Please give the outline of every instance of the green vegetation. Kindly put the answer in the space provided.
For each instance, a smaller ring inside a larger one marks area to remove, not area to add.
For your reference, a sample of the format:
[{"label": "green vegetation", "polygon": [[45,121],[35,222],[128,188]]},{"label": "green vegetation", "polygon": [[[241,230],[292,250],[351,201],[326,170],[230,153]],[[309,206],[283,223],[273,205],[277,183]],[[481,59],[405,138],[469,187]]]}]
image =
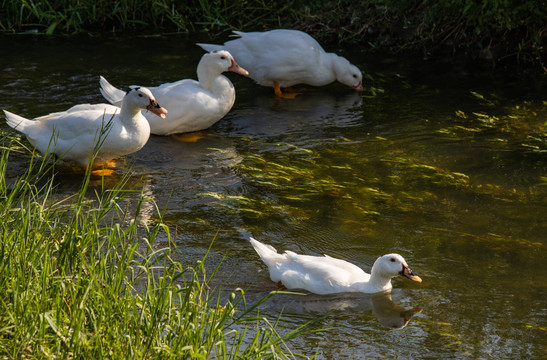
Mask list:
[{"label": "green vegetation", "polygon": [[[280,217],[286,217],[296,221],[309,220],[318,216],[318,212],[324,212],[325,216],[333,210],[331,206],[321,209],[317,208],[318,199],[330,199],[330,203],[345,215],[340,217],[343,223],[358,226],[374,223],[387,208],[391,211],[412,212],[426,208],[431,211],[437,196],[431,189],[441,192],[446,188],[461,192],[471,191],[468,175],[448,171],[441,168],[421,163],[417,160],[405,154],[388,152],[372,165],[360,155],[367,152],[362,150],[348,151],[348,145],[344,146],[345,140],[340,140],[323,147],[312,150],[303,149],[285,144],[279,144],[285,148],[283,157],[272,159],[268,155],[247,154],[237,166],[247,183],[262,190],[257,193],[264,193],[264,198],[250,198],[242,195],[232,196],[216,193],[208,193],[203,195],[218,199],[219,205],[250,218],[262,219]],[[371,146],[388,149],[387,139],[377,139],[370,142]],[[365,178],[353,176],[355,170],[363,167],[368,169],[369,177]],[[271,201],[274,196],[279,201]]]},{"label": "green vegetation", "polygon": [[[150,201],[140,192],[123,190],[127,175],[116,188],[92,191],[89,185],[90,173],[85,176],[80,191],[71,197],[56,195],[52,161],[35,162],[33,158],[27,172],[14,181],[5,181],[10,149],[18,148],[9,142],[7,148],[2,148],[0,159],[0,286],[2,293],[0,300],[0,359],[29,358],[81,358],[140,359],[185,358],[199,359],[213,358],[294,358],[284,341],[298,335],[302,328],[281,336],[276,332],[275,325],[257,314],[255,305],[246,305],[244,292],[239,288],[226,299],[214,294],[208,285],[216,270],[207,275],[203,259],[194,267],[184,268],[174,258],[179,255],[168,229],[162,222],[159,210],[156,225],[143,228],[136,220],[144,203]],[[134,203],[137,210],[132,214],[127,211],[127,203]],[[162,247],[155,243],[161,234]]]},{"label": "green vegetation", "polygon": [[[246,225],[263,229],[263,224],[280,223],[293,224],[312,223],[322,227],[327,221],[329,227],[357,234],[367,231],[370,236],[381,227],[386,217],[394,217],[413,225],[425,216],[434,218],[435,222],[448,224],[464,220],[472,224],[489,221],[490,215],[473,216],[473,212],[462,211],[471,203],[477,213],[500,215],[490,209],[504,208],[510,204],[515,209],[525,204],[531,212],[541,213],[544,203],[546,179],[541,156],[547,151],[547,103],[539,101],[523,101],[516,104],[501,100],[494,95],[471,92],[470,97],[476,101],[471,111],[458,110],[445,121],[415,121],[412,125],[402,124],[400,131],[420,135],[419,140],[413,141],[411,135],[397,135],[395,130],[379,137],[369,125],[370,134],[353,136],[352,130],[342,131],[335,127],[331,129],[332,123],[324,124],[329,141],[308,142],[305,147],[282,141],[297,138],[293,136],[242,139],[250,145],[240,144],[237,151],[242,160],[234,165],[247,191],[229,192],[223,191],[202,193],[213,201],[223,214],[235,214],[246,219]],[[519,214],[511,214],[510,220],[498,226],[491,226],[481,239],[485,243],[537,247],[539,242],[521,235],[500,236],[508,222],[519,221]],[[362,105],[378,116],[377,123],[385,127],[378,133],[383,134],[394,122],[383,124],[395,114],[389,110],[379,112],[375,109],[387,109],[401,94],[381,96]],[[424,109],[405,104],[400,111],[413,111],[425,117]],[[465,160],[458,157],[458,152],[467,147],[474,149],[476,158],[466,152]],[[520,186],[508,186],[503,177],[508,177]],[[521,177],[526,172],[527,180],[520,183],[512,179]],[[476,161],[475,165],[462,165],[462,161]],[[372,123],[376,120],[371,114],[366,120]],[[518,156],[517,166],[513,162],[514,156]],[[480,167],[480,171],[474,171],[474,166]],[[260,141],[273,143],[260,145]],[[485,176],[489,171],[495,175]],[[466,233],[469,238],[477,238]]]},{"label": "green vegetation", "polygon": [[183,2],[172,0],[124,0],[115,2],[104,0],[48,0],[44,1],[28,0],[2,0],[2,10],[0,14],[0,25],[3,30],[13,30],[17,31],[36,28],[49,34],[56,33],[106,32],[133,31],[155,32],[160,31],[193,32],[216,27],[224,28],[229,27],[241,28],[266,23],[272,24],[277,15],[287,11],[287,6],[282,6],[278,9],[274,9],[265,1],[224,1],[192,0]]},{"label": "green vegetation", "polygon": [[[498,143],[498,148],[503,148],[518,147],[533,153],[543,153],[547,152],[547,124],[544,120],[547,116],[547,102],[543,101],[542,105],[538,106],[528,102],[504,109],[505,113],[498,115],[494,115],[482,112],[475,112],[468,114],[460,110],[456,111],[454,121],[455,125],[437,130],[437,132],[446,136],[459,140],[470,140],[476,137],[494,130],[500,135],[487,141]],[[489,98],[475,92],[471,92],[474,96],[481,100],[482,104],[488,108],[494,109],[502,107],[495,98]]]},{"label": "green vegetation", "polygon": [[337,0],[300,2],[291,0],[272,2],[262,0],[236,1],[214,0],[191,0],[182,2],[173,0],[124,0],[115,2],[103,0],[0,0],[0,30],[17,32],[32,30],[49,34],[57,33],[68,34],[87,32],[128,32],[150,33],[211,31],[215,35],[234,29],[249,30],[264,30],[282,27],[300,29],[308,32],[323,42],[349,44],[357,44],[380,49],[421,51],[428,54],[438,49],[463,52],[469,57],[479,57],[487,59],[514,58],[537,62],[545,52],[545,44],[547,37],[547,7],[545,1],[453,0],[446,1],[426,0],[399,1],[395,0],[371,0],[361,1]]}]

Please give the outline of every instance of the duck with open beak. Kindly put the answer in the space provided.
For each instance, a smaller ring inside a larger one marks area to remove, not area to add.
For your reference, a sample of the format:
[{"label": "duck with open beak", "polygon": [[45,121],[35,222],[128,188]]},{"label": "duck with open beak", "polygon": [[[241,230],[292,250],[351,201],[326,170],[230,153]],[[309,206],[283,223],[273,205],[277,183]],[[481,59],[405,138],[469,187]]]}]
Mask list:
[{"label": "duck with open beak", "polygon": [[403,263],[402,268],[402,269],[399,273],[400,275],[405,277],[413,281],[415,281],[421,283],[422,281],[422,279],[418,276],[413,273],[406,263]]},{"label": "duck with open beak", "polygon": [[166,115],[168,112],[165,108],[161,107],[156,101],[155,99],[151,98],[150,99],[150,104],[145,108],[149,111],[150,111],[158,116],[163,119],[167,118],[166,117]]}]

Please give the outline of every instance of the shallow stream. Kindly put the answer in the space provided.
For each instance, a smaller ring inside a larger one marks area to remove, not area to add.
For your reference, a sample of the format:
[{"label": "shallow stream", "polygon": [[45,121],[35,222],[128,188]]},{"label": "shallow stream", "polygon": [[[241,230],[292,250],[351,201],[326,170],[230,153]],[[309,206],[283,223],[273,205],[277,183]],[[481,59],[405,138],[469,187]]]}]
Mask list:
[{"label": "shallow stream", "polygon": [[[213,285],[226,290],[245,289],[250,302],[261,298],[274,289],[265,268],[247,240],[250,235],[279,249],[309,254],[327,254],[353,262],[367,270],[380,254],[399,252],[424,283],[418,284],[402,278],[394,278],[391,297],[348,294],[328,296],[277,295],[263,304],[261,313],[275,318],[282,311],[281,333],[324,315],[315,326],[333,330],[304,335],[289,344],[294,351],[321,359],[422,358],[545,358],[547,347],[547,282],[544,278],[547,253],[547,79],[504,69],[367,54],[363,49],[331,49],[344,55],[363,70],[365,90],[361,95],[338,83],[320,88],[306,88],[293,100],[275,100],[272,89],[263,88],[238,75],[228,74],[238,93],[233,111],[211,128],[190,139],[153,136],[143,150],[119,160],[113,183],[130,166],[135,185],[158,204],[182,251],[181,261],[191,264],[201,257],[215,238],[207,263],[211,270],[223,261]],[[29,118],[66,109],[75,104],[104,102],[98,90],[98,77],[103,74],[114,86],[154,85],[195,76],[195,68],[203,51],[193,43],[210,39],[186,37],[112,38],[59,38],[35,36],[1,36],[0,41],[0,107]],[[30,153],[12,153],[11,174],[16,178],[29,161]],[[78,189],[81,176],[58,176],[60,189],[68,194]],[[157,217],[151,205],[139,221],[153,223]],[[1,120],[0,129],[8,132],[8,126]]]}]

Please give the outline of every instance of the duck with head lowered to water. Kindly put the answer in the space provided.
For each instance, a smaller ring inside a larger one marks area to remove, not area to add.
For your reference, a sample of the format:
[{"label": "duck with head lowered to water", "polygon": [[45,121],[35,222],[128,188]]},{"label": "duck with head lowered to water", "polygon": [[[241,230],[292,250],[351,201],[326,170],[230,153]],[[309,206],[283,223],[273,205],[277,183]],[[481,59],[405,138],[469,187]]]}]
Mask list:
[{"label": "duck with head lowered to water", "polygon": [[227,50],[232,54],[238,63],[249,71],[249,76],[259,84],[263,86],[273,87],[277,97],[284,97],[293,98],[293,94],[281,92],[281,88],[285,88],[300,84],[305,84],[315,86],[322,86],[337,81],[359,91],[363,89],[361,71],[345,58],[333,53],[326,52],[316,40],[308,34],[299,30],[278,29],[264,32],[249,32],[233,31],[235,39],[226,42],[222,45],[197,43],[206,51],[221,50]]}]

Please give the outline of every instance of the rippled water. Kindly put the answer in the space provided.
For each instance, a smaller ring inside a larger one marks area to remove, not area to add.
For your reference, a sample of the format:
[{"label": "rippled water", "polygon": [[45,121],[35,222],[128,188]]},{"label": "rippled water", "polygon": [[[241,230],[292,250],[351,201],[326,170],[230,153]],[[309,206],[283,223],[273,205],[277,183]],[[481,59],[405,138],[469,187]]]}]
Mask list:
[{"label": "rippled water", "polygon": [[[294,351],[324,359],[423,358],[544,358],[547,344],[547,283],[543,278],[546,250],[547,171],[546,152],[547,87],[545,77],[534,77],[499,68],[483,70],[476,65],[434,64],[426,60],[373,56],[354,48],[343,53],[366,72],[365,91],[361,96],[339,84],[306,90],[294,100],[275,100],[271,89],[258,87],[251,80],[229,74],[237,89],[236,105],[226,117],[191,143],[176,137],[152,137],[144,149],[119,161],[113,184],[129,166],[134,174],[132,184],[142,188],[166,213],[165,219],[182,250],[180,261],[191,264],[205,253],[212,240],[217,236],[207,261],[211,270],[225,257],[213,284],[227,290],[245,288],[249,300],[259,300],[273,289],[265,268],[246,240],[251,235],[278,248],[310,254],[327,254],[348,260],[368,270],[378,255],[390,252],[402,254],[416,274],[423,278],[422,285],[396,278],[391,296],[347,294],[327,296],[278,295],[263,304],[262,313],[275,317],[283,310],[281,332],[323,316],[315,326],[334,330],[305,335],[290,343]],[[203,39],[169,37],[124,39],[5,36],[0,38],[0,107],[30,118],[65,109],[75,104],[103,102],[98,90],[98,75],[104,75],[114,85],[153,85],[194,76],[202,50],[192,44]],[[78,190],[80,176],[59,175],[59,188],[68,193]],[[11,175],[16,177],[29,159],[28,153],[12,154]],[[151,205],[139,220],[152,223],[156,217]],[[0,130],[9,130],[2,121]]]}]

